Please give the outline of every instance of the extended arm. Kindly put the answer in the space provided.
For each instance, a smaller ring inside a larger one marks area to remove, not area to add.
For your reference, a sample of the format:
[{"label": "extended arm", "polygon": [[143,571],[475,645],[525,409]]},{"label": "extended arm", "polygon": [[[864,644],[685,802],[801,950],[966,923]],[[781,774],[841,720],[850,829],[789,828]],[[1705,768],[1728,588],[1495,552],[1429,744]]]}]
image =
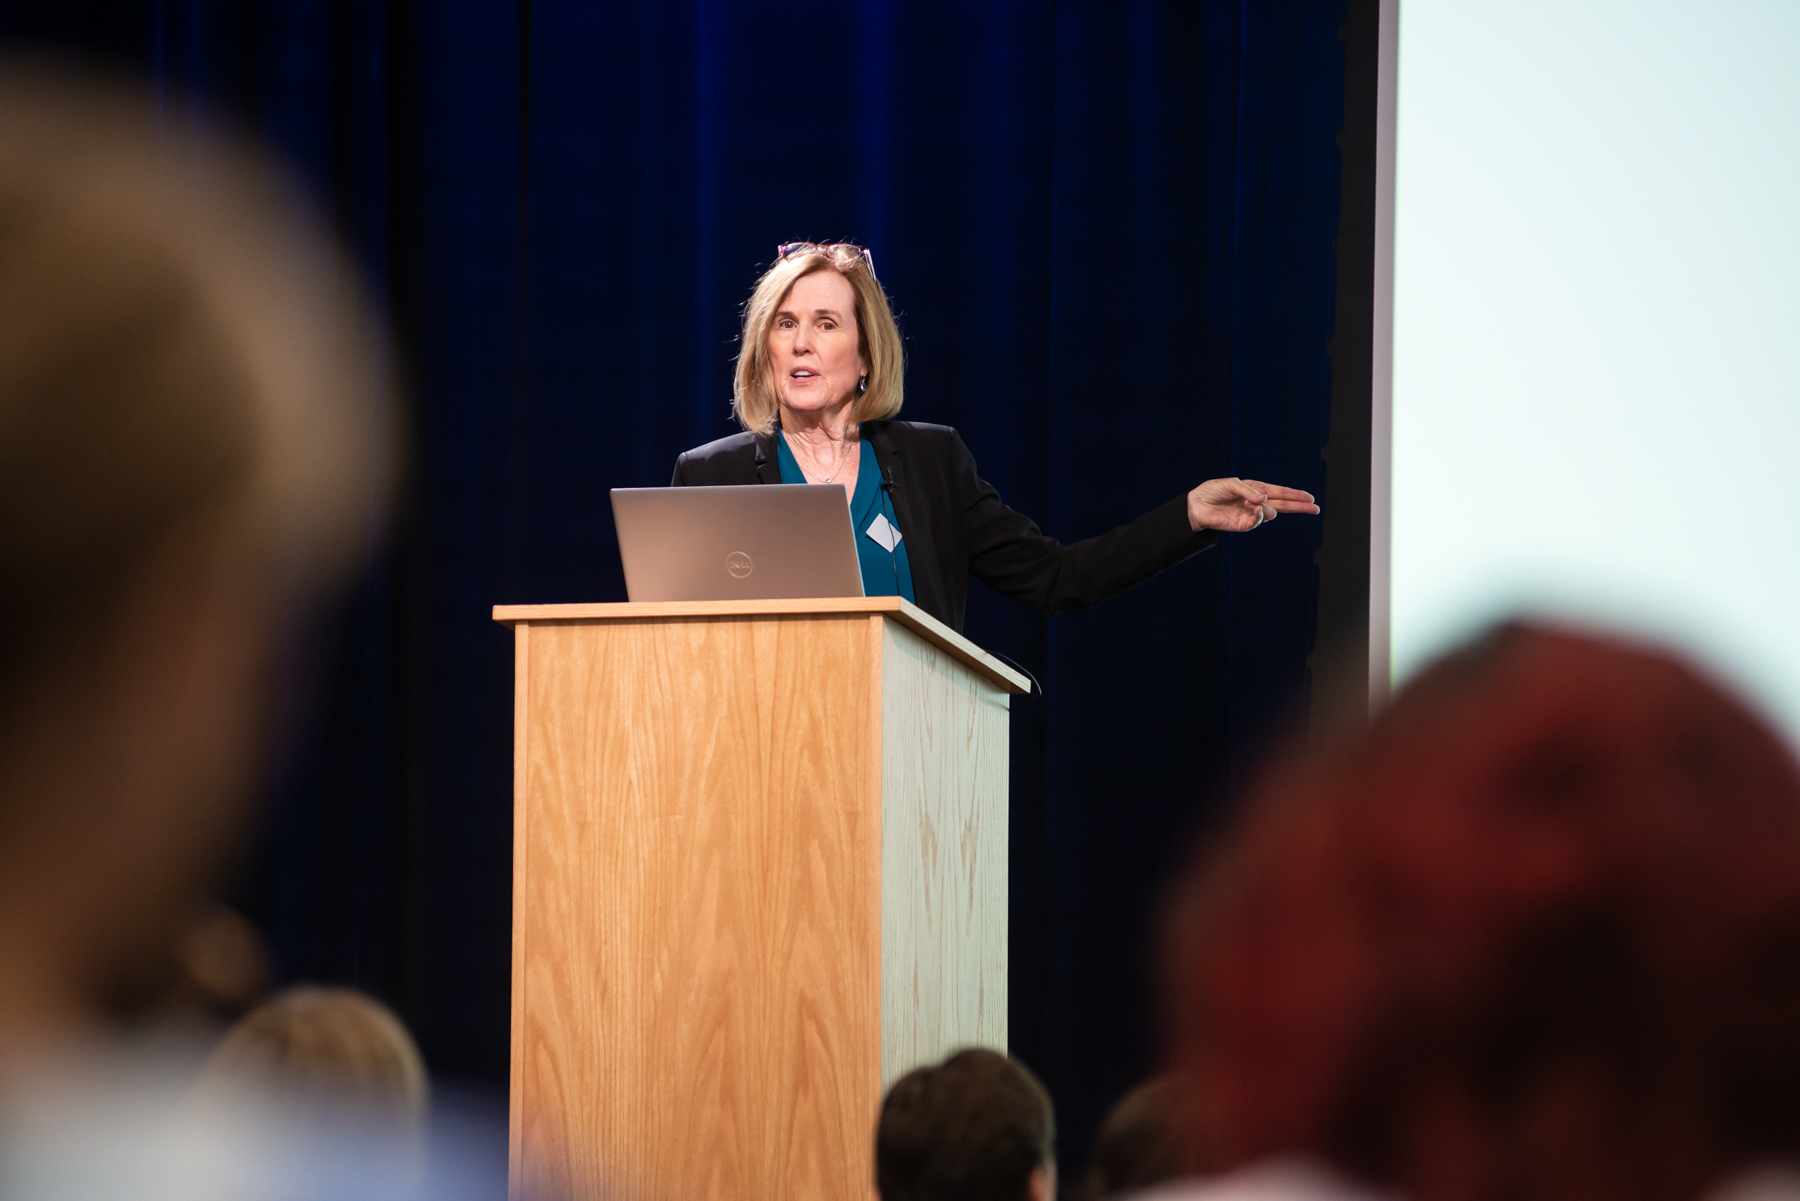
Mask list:
[{"label": "extended arm", "polygon": [[963,506],[962,523],[971,575],[1007,597],[1047,615],[1080,610],[1113,596],[1214,544],[1217,536],[1210,529],[1197,531],[1189,524],[1186,496],[1177,498],[1130,523],[1100,536],[1064,545],[1047,535],[1028,517],[1007,507],[992,486],[980,478],[972,456],[958,437],[955,492]]},{"label": "extended arm", "polygon": [[1045,614],[1070,612],[1094,605],[1147,579],[1217,542],[1217,531],[1246,531],[1282,512],[1319,512],[1309,493],[1238,479],[1212,480],[1129,523],[1096,537],[1064,545],[1044,533],[1031,519],[1005,506],[995,489],[979,477],[973,458],[958,438],[956,494],[964,500],[964,522],[971,575],[1010,598]]}]

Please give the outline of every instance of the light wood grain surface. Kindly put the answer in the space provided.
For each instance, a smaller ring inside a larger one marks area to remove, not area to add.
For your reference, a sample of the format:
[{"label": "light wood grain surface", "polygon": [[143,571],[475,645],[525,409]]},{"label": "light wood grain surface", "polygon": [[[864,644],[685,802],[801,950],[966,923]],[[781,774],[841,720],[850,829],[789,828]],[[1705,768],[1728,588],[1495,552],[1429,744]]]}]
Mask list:
[{"label": "light wood grain surface", "polygon": [[[525,1016],[527,1012],[525,938],[520,916],[530,912],[530,899],[525,887],[530,875],[528,869],[529,829],[529,732],[533,729],[530,710],[530,625],[521,624],[515,628],[514,801],[513,885],[514,938],[512,943],[511,992],[509,1146],[516,1149],[525,1145],[524,1118],[529,1107],[518,1103],[524,1092],[527,1044]],[[509,1156],[509,1192],[514,1199],[528,1196],[522,1174],[526,1159],[516,1154]]]},{"label": "light wood grain surface", "polygon": [[898,623],[882,623],[883,748],[882,763],[882,1087],[912,1068],[972,1043],[1004,1050],[1007,1043],[1008,799],[1008,703],[975,672]]},{"label": "light wood grain surface", "polygon": [[895,596],[857,598],[829,598],[773,600],[515,605],[498,605],[493,608],[493,619],[500,623],[660,619],[676,617],[698,617],[873,613],[887,613],[987,676],[1004,691],[1019,695],[1030,691],[1029,679],[910,602]]},{"label": "light wood grain surface", "polygon": [[896,1074],[957,1044],[1005,1045],[1007,697],[988,675],[887,608],[837,612],[516,619],[512,1186],[515,1197],[834,1201],[872,1198],[872,1132],[883,1086]]},{"label": "light wood grain surface", "polygon": [[869,1124],[879,1100],[879,817],[868,773],[870,672],[866,616],[533,626],[530,637],[527,851],[520,934],[524,949],[523,1173],[527,1195],[705,1198],[854,1198],[870,1194]]}]

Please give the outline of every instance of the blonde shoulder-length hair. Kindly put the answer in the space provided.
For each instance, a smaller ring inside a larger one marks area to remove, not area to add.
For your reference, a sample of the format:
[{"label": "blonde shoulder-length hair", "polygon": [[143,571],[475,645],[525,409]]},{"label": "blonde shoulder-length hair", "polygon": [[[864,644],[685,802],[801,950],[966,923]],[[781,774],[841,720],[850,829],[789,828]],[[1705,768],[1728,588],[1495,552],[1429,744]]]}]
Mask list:
[{"label": "blonde shoulder-length hair", "polygon": [[798,279],[821,270],[838,270],[852,286],[860,352],[868,361],[867,389],[852,402],[851,420],[858,423],[892,418],[903,404],[903,355],[900,335],[888,299],[862,256],[840,266],[820,251],[777,260],[758,281],[743,311],[743,332],[734,381],[733,412],[740,424],[752,432],[765,435],[773,431],[780,411],[768,351],[769,332],[779,308]]}]

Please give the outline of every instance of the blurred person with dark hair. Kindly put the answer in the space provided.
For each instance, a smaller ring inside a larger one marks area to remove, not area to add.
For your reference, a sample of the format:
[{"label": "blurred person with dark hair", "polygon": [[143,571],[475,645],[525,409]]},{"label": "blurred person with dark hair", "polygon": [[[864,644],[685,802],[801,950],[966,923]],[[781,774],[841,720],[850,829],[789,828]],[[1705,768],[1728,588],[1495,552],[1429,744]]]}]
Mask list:
[{"label": "blurred person with dark hair", "polygon": [[328,1104],[348,1104],[362,1117],[415,1127],[423,1123],[428,1103],[428,1078],[417,1046],[401,1019],[377,999],[355,989],[304,986],[287,989],[257,1006],[225,1032],[206,1064],[202,1080],[229,1088],[269,1086]]},{"label": "blurred person with dark hair", "polygon": [[1056,1193],[1054,1112],[1049,1096],[1035,1076],[1017,1060],[986,1048],[960,1050],[938,1064],[915,1069],[894,1082],[880,1108],[875,1151],[876,1186],[882,1201],[1049,1201]]},{"label": "blurred person with dark hair", "polygon": [[1185,1132],[1182,1128],[1184,1091],[1181,1078],[1166,1074],[1138,1085],[1119,1100],[1101,1123],[1089,1156],[1088,1169],[1083,1191],[1086,1201],[1099,1201],[1122,1196],[1187,1174]]},{"label": "blurred person with dark hair", "polygon": [[[166,121],[141,98],[9,59],[0,75],[0,577],[0,962],[0,1197],[225,1199],[396,1196],[397,1177],[369,1172],[362,1148],[295,1141],[278,1113],[248,1105],[204,1111],[181,1104],[194,1065],[124,1040],[108,1025],[113,999],[178,954],[209,879],[245,828],[261,762],[274,651],[285,627],[366,555],[387,495],[388,387],[382,340],[354,286],[355,274],[303,210],[283,177],[252,151],[182,115]],[[466,1189],[424,1184],[429,1196],[468,1196]]]},{"label": "blurred person with dark hair", "polygon": [[1171,913],[1169,955],[1175,1059],[1191,1093],[1193,1155],[1222,1178],[1155,1192],[1163,1198],[1336,1197],[1374,1188],[1419,1201],[1527,1198],[1638,1201],[1800,1196],[1800,772],[1786,744],[1740,702],[1666,654],[1591,637],[1514,625],[1438,663],[1410,684],[1362,737],[1276,772],[1252,799],[1225,850],[1187,883]]}]

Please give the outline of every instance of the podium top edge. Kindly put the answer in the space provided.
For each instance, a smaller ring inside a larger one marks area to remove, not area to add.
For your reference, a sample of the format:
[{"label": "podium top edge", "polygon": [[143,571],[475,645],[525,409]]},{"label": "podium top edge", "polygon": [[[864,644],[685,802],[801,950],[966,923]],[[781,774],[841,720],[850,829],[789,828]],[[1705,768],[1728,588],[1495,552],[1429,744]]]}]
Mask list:
[{"label": "podium top edge", "polygon": [[493,621],[511,626],[556,622],[560,623],[679,618],[887,614],[981,673],[1005,692],[1016,694],[1029,693],[1029,679],[910,602],[896,596],[861,597],[722,601],[511,605],[494,605]]}]

